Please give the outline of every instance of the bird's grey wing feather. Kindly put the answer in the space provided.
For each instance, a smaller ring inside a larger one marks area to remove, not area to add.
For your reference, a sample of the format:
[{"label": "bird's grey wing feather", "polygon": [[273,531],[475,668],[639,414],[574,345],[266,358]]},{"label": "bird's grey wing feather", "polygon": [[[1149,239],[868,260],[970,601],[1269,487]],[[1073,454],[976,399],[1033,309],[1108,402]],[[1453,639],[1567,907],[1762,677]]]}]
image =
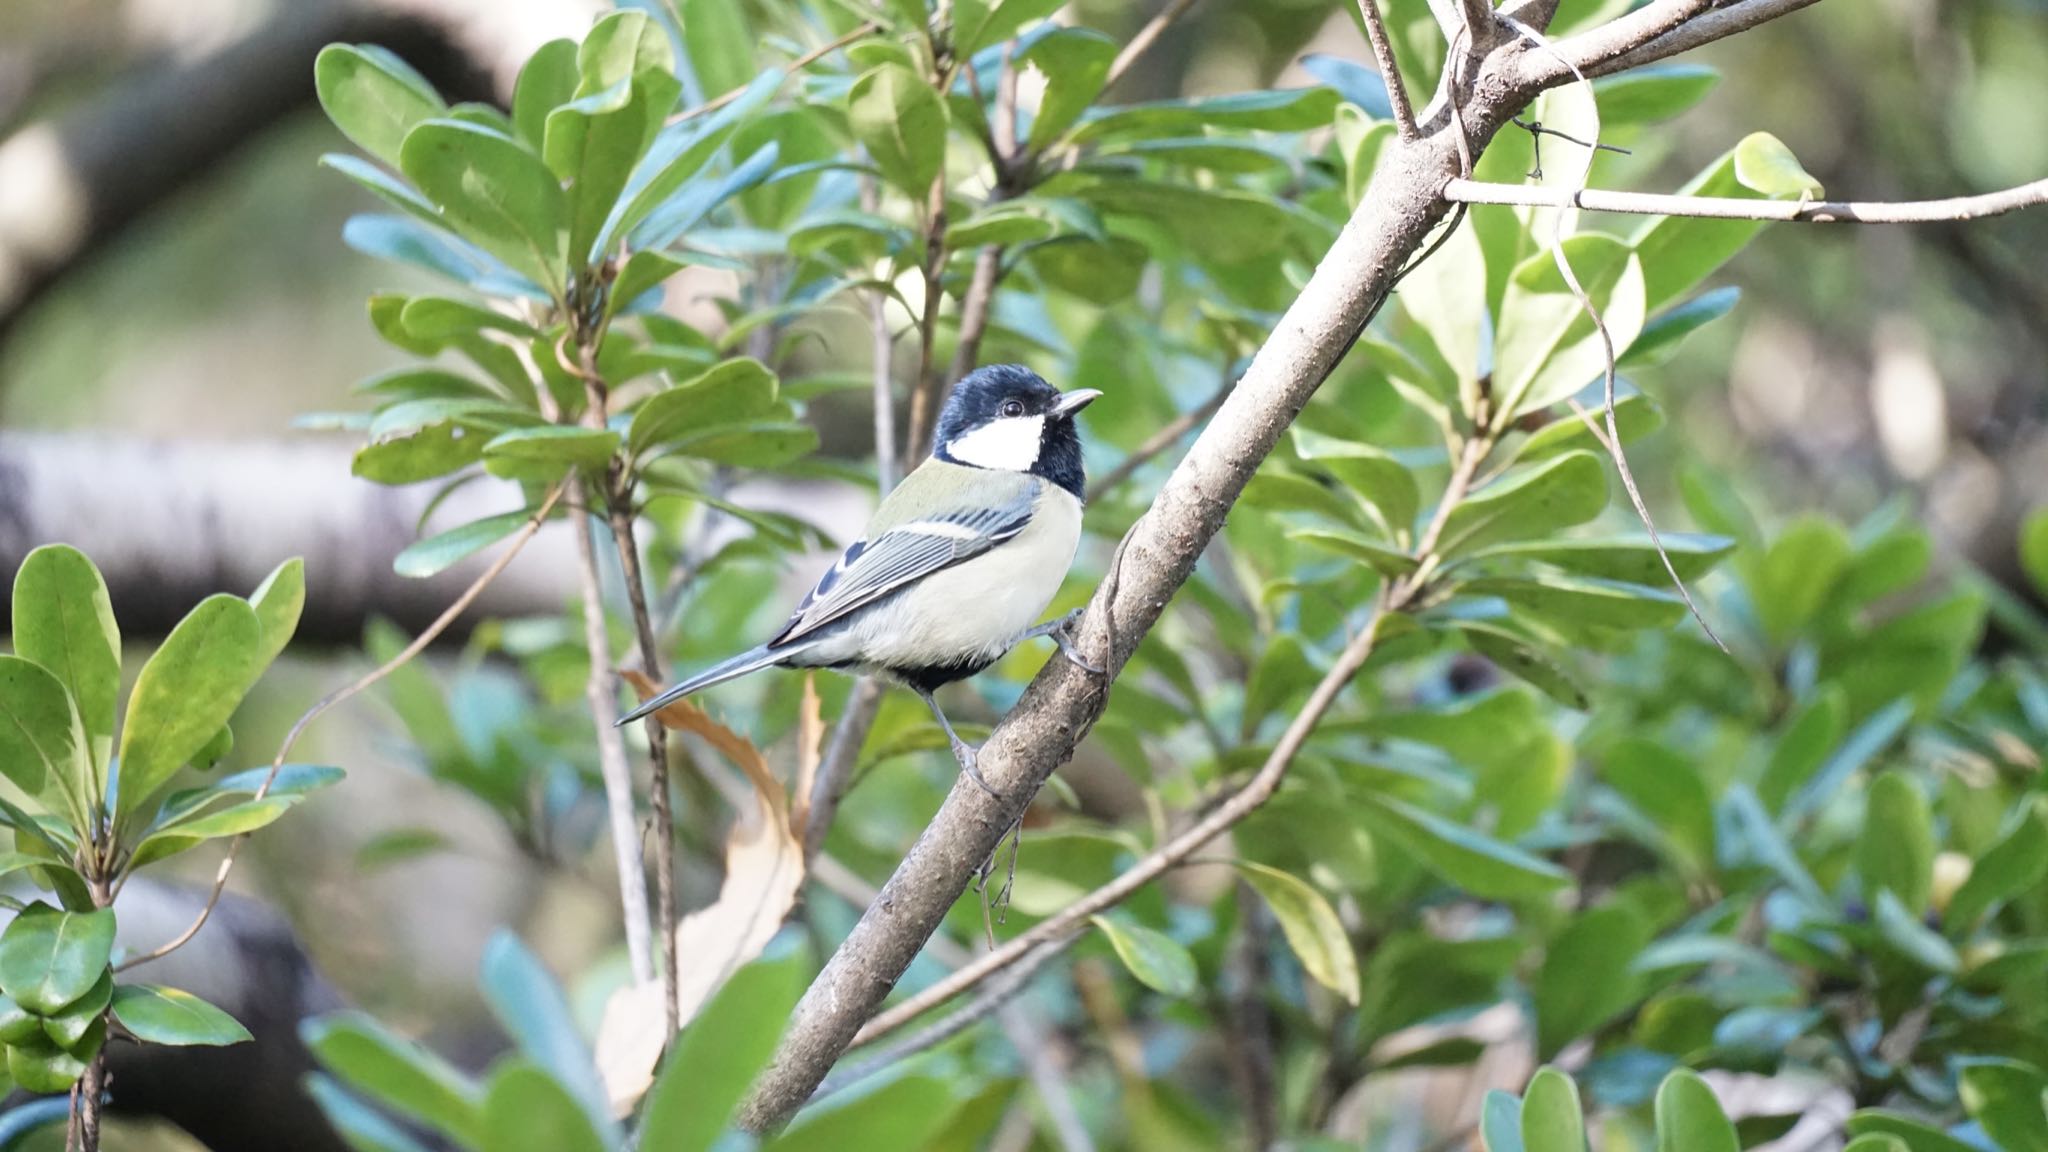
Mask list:
[{"label": "bird's grey wing feather", "polygon": [[1006,505],[932,516],[893,527],[871,539],[863,539],[849,546],[837,563],[802,600],[781,632],[767,644],[771,649],[790,644],[926,576],[982,554],[1019,534],[1030,522],[1037,493],[1034,488]]}]

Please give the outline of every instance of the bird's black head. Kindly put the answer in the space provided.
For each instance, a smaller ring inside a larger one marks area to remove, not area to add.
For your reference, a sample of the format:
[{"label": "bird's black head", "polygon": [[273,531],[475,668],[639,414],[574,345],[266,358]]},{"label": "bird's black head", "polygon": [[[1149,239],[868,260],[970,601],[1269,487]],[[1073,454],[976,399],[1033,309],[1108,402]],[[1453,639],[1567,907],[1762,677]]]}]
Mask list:
[{"label": "bird's black head", "polygon": [[1047,479],[1079,497],[1084,492],[1083,456],[1073,417],[1101,393],[1085,388],[1062,394],[1034,372],[1020,365],[993,365],[978,369],[959,381],[940,416],[936,429],[935,455],[949,462],[977,467],[1027,472]]}]

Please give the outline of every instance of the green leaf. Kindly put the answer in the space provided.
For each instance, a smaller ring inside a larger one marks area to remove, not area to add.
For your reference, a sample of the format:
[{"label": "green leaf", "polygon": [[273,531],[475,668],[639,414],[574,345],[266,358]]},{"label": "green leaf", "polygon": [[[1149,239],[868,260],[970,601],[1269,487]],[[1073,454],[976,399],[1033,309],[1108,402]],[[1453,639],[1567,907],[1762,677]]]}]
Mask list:
[{"label": "green leaf", "polygon": [[41,1017],[27,1011],[4,996],[0,996],[0,1043],[12,1044],[47,1039],[42,1029]]},{"label": "green leaf", "polygon": [[1090,918],[1106,935],[1120,960],[1140,982],[1157,991],[1174,998],[1186,998],[1196,991],[1198,975],[1194,960],[1184,947],[1166,935],[1125,918],[1098,915]]},{"label": "green leaf", "polygon": [[483,1112],[482,1147],[494,1152],[606,1152],[607,1145],[592,1119],[567,1088],[541,1068],[524,1060],[509,1060],[498,1065],[488,1081]]},{"label": "green leaf", "polygon": [[1590,706],[1590,699],[1584,688],[1558,658],[1529,639],[1508,630],[1479,621],[1451,620],[1452,625],[1472,649],[1503,670],[1527,682],[1567,707],[1583,710]]},{"label": "green leaf", "polygon": [[1119,47],[1115,40],[1089,29],[1064,26],[1036,39],[1018,58],[1018,67],[1036,67],[1044,77],[1044,90],[1027,138],[1028,149],[1040,153],[1076,123],[1101,92]]},{"label": "green leaf", "polygon": [[202,816],[179,820],[147,835],[136,846],[130,867],[140,868],[190,849],[208,840],[240,835],[268,826],[292,808],[303,797],[286,795],[264,798],[234,805]]},{"label": "green leaf", "polygon": [[1595,80],[1593,86],[1604,129],[1631,124],[1648,124],[1672,118],[1694,106],[1717,86],[1721,76],[1715,69],[1701,65],[1662,63]]},{"label": "green leaf", "polygon": [[924,80],[908,68],[893,64],[877,67],[856,80],[850,92],[848,110],[850,128],[885,177],[900,190],[918,200],[925,195],[943,164],[948,126],[947,105]]},{"label": "green leaf", "polygon": [[[1647,221],[1634,236],[1634,245],[1643,265],[1648,310],[1654,312],[1688,292],[1749,243],[1763,225],[1757,221],[1662,217]],[[1752,136],[1716,161],[1682,189],[1680,194],[1707,197],[1759,198],[1759,194],[1737,175],[1737,160],[1747,149],[1755,161],[1769,148]]]},{"label": "green leaf", "polygon": [[1666,309],[1649,320],[1636,340],[1618,360],[1618,367],[1626,370],[1662,364],[1672,357],[1690,334],[1731,312],[1741,299],[1741,290],[1733,286],[1725,286],[1701,294],[1693,299]]},{"label": "green leaf", "polygon": [[1384,575],[1393,576],[1407,575],[1417,570],[1419,563],[1413,556],[1373,540],[1361,534],[1337,530],[1301,529],[1288,532],[1288,537],[1329,552],[1365,563]]},{"label": "green leaf", "polygon": [[[90,744],[65,686],[42,665],[11,655],[0,655],[0,773],[30,796],[89,799],[92,793]],[[77,801],[68,806],[76,812]]]},{"label": "green leaf", "polygon": [[1543,537],[1596,517],[1607,504],[1606,474],[1598,458],[1587,452],[1571,452],[1538,464],[1517,468],[1468,497],[1448,514],[1438,551],[1443,557],[1455,557],[1499,542]]},{"label": "green leaf", "polygon": [[403,61],[380,47],[333,44],[323,49],[315,59],[316,93],[330,120],[355,144],[391,166],[398,167],[402,143],[407,133],[419,123],[445,113],[446,105],[427,81]]},{"label": "green leaf", "polygon": [[818,431],[808,424],[780,421],[712,426],[675,439],[663,448],[663,452],[737,466],[760,468],[783,467],[816,450],[819,443]]},{"label": "green leaf", "polygon": [[1752,579],[1751,600],[1765,633],[1775,643],[1784,644],[1800,631],[1828,600],[1829,594],[1850,559],[1851,549],[1847,535],[1838,524],[1816,516],[1805,516],[1794,522],[1771,545]]},{"label": "green leaf", "polygon": [[1344,499],[1329,485],[1269,466],[1255,474],[1243,490],[1240,501],[1244,506],[1275,512],[1307,512],[1365,531],[1373,530],[1372,522],[1357,503]]},{"label": "green leaf", "polygon": [[352,472],[355,476],[385,485],[405,485],[449,475],[481,459],[485,437],[473,434],[451,420],[427,426],[414,432],[373,443],[358,451],[352,461]]},{"label": "green leaf", "polygon": [[81,913],[56,910],[38,901],[24,909],[0,934],[0,991],[24,1009],[48,1017],[88,993],[107,969],[114,940],[115,914],[107,909]]},{"label": "green leaf", "polygon": [[400,159],[406,175],[441,211],[444,219],[456,232],[557,296],[564,290],[569,243],[569,209],[560,183],[541,158],[512,140],[471,124],[450,120],[430,120],[407,133]]},{"label": "green leaf", "polygon": [[[1501,410],[1511,419],[1561,403],[1602,375],[1608,349],[1548,248],[1523,260],[1510,278],[1494,343],[1493,379]],[[1602,315],[1617,358],[1628,349],[1642,329],[1647,313],[1643,264],[1626,243],[1603,233],[1585,233],[1565,239],[1562,250],[1578,282]]]},{"label": "green leaf", "polygon": [[[598,244],[608,247],[612,237],[631,231],[676,197],[689,195],[691,179],[723,148],[741,124],[774,95],[781,85],[782,73],[772,69],[757,77],[742,95],[711,115],[692,118],[663,128],[620,196],[621,209],[608,222]],[[659,248],[666,244],[635,243],[630,246],[640,249]]]},{"label": "green leaf", "polygon": [[1284,937],[1310,976],[1355,1006],[1359,1001],[1360,989],[1356,957],[1343,924],[1332,907],[1318,890],[1292,874],[1251,861],[1237,860],[1232,863],[1266,902],[1281,926]]},{"label": "green leaf", "polygon": [[1888,1134],[1867,1134],[1853,1139],[1843,1147],[1842,1152],[1914,1152],[1903,1140],[1896,1136]]},{"label": "green leaf", "polygon": [[1413,473],[1391,455],[1369,445],[1334,438],[1297,427],[1291,433],[1294,448],[1305,459],[1328,472],[1374,511],[1392,540],[1406,540],[1419,510],[1420,496]]},{"label": "green leaf", "polygon": [[1847,1133],[1855,1137],[1870,1135],[1892,1135],[1905,1142],[1911,1152],[1980,1152],[1979,1146],[1961,1141],[1932,1126],[1910,1117],[1878,1109],[1862,1109],[1851,1115],[1844,1124]]},{"label": "green leaf", "polygon": [[688,266],[687,261],[664,252],[641,250],[634,252],[627,258],[610,290],[607,300],[608,315],[615,315],[660,286],[671,277]]},{"label": "green leaf", "polygon": [[59,1047],[73,1049],[80,1045],[93,1025],[108,1008],[114,993],[114,984],[111,971],[102,971],[98,979],[88,991],[56,1013],[42,1019],[42,1027],[46,1036]]},{"label": "green leaf", "polygon": [[384,1107],[439,1132],[467,1148],[477,1148],[482,1134],[483,1092],[474,1082],[425,1047],[396,1035],[365,1014],[345,1011],[308,1020],[300,1028],[302,1040],[329,1072]]},{"label": "green leaf", "polygon": [[6,1054],[8,1073],[19,1087],[33,1093],[55,1094],[67,1092],[85,1072],[87,1060],[53,1044],[45,1038],[9,1045]]},{"label": "green leaf", "polygon": [[522,67],[515,82],[511,112],[517,138],[536,151],[543,146],[547,116],[557,107],[574,99],[579,77],[578,63],[579,45],[570,39],[556,39],[541,45]]},{"label": "green leaf", "polygon": [[483,453],[487,466],[500,475],[544,475],[551,478],[572,467],[601,472],[621,443],[619,433],[609,429],[593,429],[563,425],[543,425],[535,427],[515,429],[496,436],[485,445]]},{"label": "green leaf", "polygon": [[2019,547],[2021,565],[2039,593],[2048,597],[2048,507],[2037,509],[2027,517],[2020,532]]},{"label": "green leaf", "polygon": [[1457,401],[1461,411],[1470,413],[1476,400],[1476,383],[1487,316],[1484,296],[1472,287],[1485,282],[1485,259],[1477,232],[1471,225],[1461,225],[1437,252],[1403,278],[1397,297],[1405,314],[1425,332],[1444,363],[1450,367],[1459,392],[1452,394],[1441,388],[1430,389],[1440,400]]},{"label": "green leaf", "polygon": [[1546,949],[1543,967],[1533,989],[1540,1057],[1549,1059],[1574,1040],[1587,1035],[1638,1002],[1643,986],[1633,964],[1653,935],[1653,926],[1632,904],[1616,903],[1591,908],[1572,919]]},{"label": "green leaf", "polygon": [[[628,236],[629,246],[645,249],[662,248],[672,244],[701,222],[712,211],[729,199],[757,186],[774,172],[779,158],[779,144],[771,140],[734,167],[720,180],[700,182],[686,186],[673,197],[659,205]],[[729,329],[727,337],[735,338]]]},{"label": "green leaf", "polygon": [[987,206],[947,229],[946,246],[957,250],[989,245],[1012,245],[1047,239],[1059,230],[1059,222],[1045,211],[1043,205],[1020,199],[1000,202]]},{"label": "green leaf", "polygon": [[1065,0],[956,0],[954,8],[954,46],[957,54],[965,56],[1012,38],[1027,24],[1050,17],[1061,8]]},{"label": "green leaf", "polygon": [[1740,1145],[1735,1131],[1707,1083],[1690,1069],[1680,1068],[1669,1074],[1659,1087],[1655,1098],[1656,1152],[1740,1152]]},{"label": "green leaf", "polygon": [[1839,689],[1832,684],[1804,702],[1787,724],[1775,744],[1757,788],[1757,794],[1770,811],[1777,812],[1819,770],[1842,739],[1847,721],[1847,701]]},{"label": "green leaf", "polygon": [[1618,742],[1599,765],[1603,780],[1664,833],[1689,864],[1696,867],[1711,864],[1716,856],[1713,802],[1696,762],[1651,739],[1631,736]]},{"label": "green leaf", "polygon": [[1945,975],[1952,975],[1961,969],[1962,962],[1953,945],[1929,928],[1905,906],[1889,888],[1878,890],[1872,901],[1875,923],[1884,942],[1901,957],[1927,970]]},{"label": "green leaf", "polygon": [[280,655],[295,633],[305,602],[304,562],[299,558],[292,558],[273,570],[250,596],[249,601],[257,616],[261,638],[260,663],[266,668]]},{"label": "green leaf", "polygon": [[332,1078],[312,1072],[304,1080],[306,1094],[316,1102],[329,1122],[348,1147],[358,1152],[428,1152],[427,1147],[394,1122],[345,1091]]},{"label": "green leaf", "polygon": [[1963,1108],[1991,1139],[2008,1152],[2035,1152],[2048,1147],[2048,1111],[2044,1111],[2044,1093],[2048,1093],[2048,1078],[2035,1066],[2010,1059],[1986,1059],[1965,1064],[1958,1073],[1958,1088]]},{"label": "green leaf", "polygon": [[35,548],[23,559],[15,577],[12,605],[12,639],[15,655],[39,665],[52,674],[72,698],[95,762],[102,764],[111,748],[120,678],[120,636],[103,579],[86,555],[67,545],[55,544]]},{"label": "green leaf", "polygon": [[603,1085],[561,990],[533,954],[510,932],[500,932],[487,944],[482,966],[482,989],[487,1003],[521,1052],[563,1084],[602,1130],[610,1125],[610,1108]]},{"label": "green leaf", "polygon": [[567,251],[574,267],[598,261],[606,254],[596,246],[637,163],[650,147],[680,89],[680,84],[665,71],[648,70],[555,110],[547,117],[542,154],[550,170],[570,184],[567,195],[570,226]]},{"label": "green leaf", "polygon": [[845,1152],[852,1149],[919,1149],[946,1125],[963,1102],[948,1082],[929,1075],[907,1075],[844,1103],[805,1111],[789,1130],[765,1144],[762,1152]]},{"label": "green leaf", "polygon": [[1497,596],[1519,609],[1564,622],[1617,629],[1666,628],[1684,617],[1684,603],[1676,594],[1634,585],[1551,576],[1536,580],[1511,577],[1480,577],[1461,586],[1465,594]]},{"label": "green leaf", "polygon": [[1428,811],[1389,796],[1366,796],[1359,815],[1414,853],[1431,872],[1480,898],[1505,900],[1544,895],[1571,886],[1570,874],[1556,865]]},{"label": "green leaf", "polygon": [[206,599],[181,621],[145,664],[129,697],[121,739],[117,816],[127,827],[143,816],[143,805],[226,724],[263,669],[266,642],[258,612],[246,599],[218,593]]},{"label": "green leaf", "polygon": [[1329,126],[1342,99],[1330,88],[1319,86],[1286,90],[1264,90],[1190,99],[1173,99],[1108,108],[1086,117],[1074,134],[1075,140],[1098,141],[1127,138],[1153,139],[1206,134],[1208,129],[1215,128],[1278,132],[1301,132]]},{"label": "green leaf", "polygon": [[[1504,564],[1539,563],[1582,575],[1640,585],[1659,586],[1669,579],[1663,562],[1648,535],[1576,540],[1541,540],[1495,546],[1471,556],[1471,562],[1498,562]],[[1703,575],[1734,550],[1735,542],[1727,537],[1692,534],[1659,533],[1664,550],[1681,579],[1692,581]]]},{"label": "green leaf", "polygon": [[[1599,442],[1575,412],[1551,420],[1533,433],[1517,448],[1512,450],[1512,458],[1518,462],[1531,463],[1572,451],[1599,447]],[[1615,421],[1624,445],[1647,436],[1664,425],[1664,413],[1651,398],[1633,390],[1625,381],[1618,381],[1615,400]],[[1596,426],[1605,434],[1604,397],[1589,394],[1581,402],[1587,404]]]},{"label": "green leaf", "polygon": [[2021,804],[2009,829],[1974,862],[1969,876],[1950,899],[1943,920],[1958,931],[1969,931],[1979,920],[2006,901],[2035,889],[2048,875],[2048,797],[2033,796]]},{"label": "green leaf", "polygon": [[1879,890],[1890,890],[1915,917],[1926,912],[1931,891],[1936,844],[1931,813],[1925,796],[1911,780],[1897,772],[1885,772],[1872,781],[1866,791],[1866,812],[1859,845],[1858,862],[1866,900],[1873,899]]},{"label": "green leaf", "polygon": [[1826,760],[1815,775],[1784,805],[1783,816],[1789,820],[1802,819],[1816,812],[1856,773],[1887,748],[1902,734],[1914,715],[1911,699],[1899,699],[1870,715]]},{"label": "green leaf", "polygon": [[1522,1142],[1521,1125],[1522,1101],[1508,1091],[1489,1090],[1483,1098],[1479,1130],[1484,1152],[1525,1152]]},{"label": "green leaf", "polygon": [[776,376],[757,359],[739,358],[724,361],[702,374],[649,397],[635,411],[626,440],[629,450],[637,455],[658,444],[710,426],[757,421],[774,412],[779,391]]},{"label": "green leaf", "polygon": [[1736,178],[1746,187],[1770,197],[1812,199],[1823,196],[1822,184],[1804,169],[1788,147],[1776,137],[1766,133],[1755,133],[1742,140],[1733,151]]},{"label": "green leaf", "polygon": [[226,1046],[253,1039],[246,1029],[223,1010],[188,992],[156,985],[133,984],[119,986],[112,995],[113,1017],[143,1042],[175,1046]]},{"label": "green leaf", "polygon": [[1547,1065],[1538,1070],[1531,1079],[1522,1102],[1520,1133],[1525,1152],[1585,1152],[1584,1121],[1577,1087],[1571,1077],[1555,1068]]},{"label": "green leaf", "polygon": [[518,531],[532,516],[527,510],[522,510],[489,517],[465,524],[408,546],[393,560],[393,569],[399,575],[414,578],[423,578],[435,575]]},{"label": "green leaf", "polygon": [[754,77],[754,62],[757,40],[748,27],[744,10],[739,0],[683,0],[679,6],[685,50],[704,96],[709,99],[746,86]]},{"label": "green leaf", "polygon": [[730,977],[676,1039],[661,1074],[649,1091],[640,1137],[641,1147],[672,1152],[708,1152],[725,1130],[730,1117],[758,1073],[771,1058],[806,982],[807,968],[800,954],[750,963]]}]

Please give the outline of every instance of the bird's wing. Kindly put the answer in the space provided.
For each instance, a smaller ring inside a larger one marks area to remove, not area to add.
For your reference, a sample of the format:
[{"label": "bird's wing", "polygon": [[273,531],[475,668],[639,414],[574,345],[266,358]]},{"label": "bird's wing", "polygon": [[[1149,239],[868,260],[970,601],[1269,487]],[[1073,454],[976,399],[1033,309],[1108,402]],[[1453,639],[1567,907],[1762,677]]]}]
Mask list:
[{"label": "bird's wing", "polygon": [[781,647],[800,639],[858,609],[931,574],[984,553],[1021,533],[1031,520],[1040,484],[1021,485],[1011,498],[999,505],[941,511],[898,523],[850,545],[839,560],[803,598],[781,632],[768,643],[769,648]]}]

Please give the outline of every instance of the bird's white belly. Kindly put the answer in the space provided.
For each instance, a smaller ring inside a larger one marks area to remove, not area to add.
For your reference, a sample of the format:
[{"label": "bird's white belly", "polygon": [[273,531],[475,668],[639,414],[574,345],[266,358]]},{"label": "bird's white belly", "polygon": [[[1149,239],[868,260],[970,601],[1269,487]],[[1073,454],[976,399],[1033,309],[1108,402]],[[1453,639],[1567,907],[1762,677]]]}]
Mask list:
[{"label": "bird's white belly", "polygon": [[[991,662],[1009,650],[1021,635],[1040,621],[1074,560],[1081,533],[1082,505],[1071,493],[1048,484],[1029,525],[1019,535],[987,553],[933,574],[864,615],[844,638],[847,650],[859,652],[868,664],[884,668]],[[837,648],[841,643],[829,643],[819,650]]]}]

